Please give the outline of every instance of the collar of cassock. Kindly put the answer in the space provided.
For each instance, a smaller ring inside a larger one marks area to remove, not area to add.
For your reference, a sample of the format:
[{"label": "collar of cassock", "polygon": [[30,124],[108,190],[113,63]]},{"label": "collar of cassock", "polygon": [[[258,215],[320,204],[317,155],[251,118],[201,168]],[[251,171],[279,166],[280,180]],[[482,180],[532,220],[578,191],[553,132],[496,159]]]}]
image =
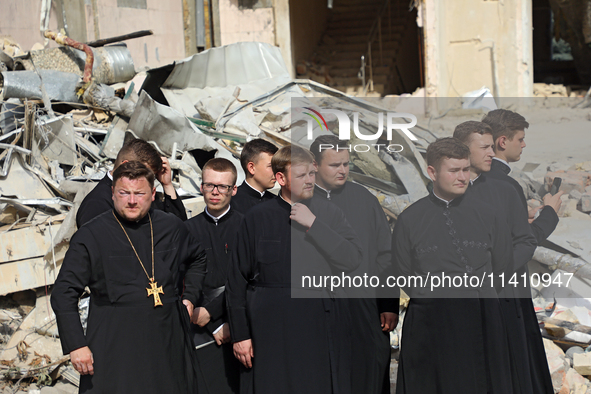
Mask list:
[{"label": "collar of cassock", "polygon": [[512,170],[508,163],[505,161],[499,158],[495,157],[493,157],[493,165],[499,166],[503,172],[507,174],[508,175],[510,174]]},{"label": "collar of cassock", "polygon": [[246,193],[252,196],[257,198],[262,199],[267,191],[265,191],[261,192],[256,189],[253,187],[245,180],[243,184],[244,185],[245,185],[244,189]]},{"label": "collar of cassock", "polygon": [[231,216],[231,206],[228,206],[228,209],[218,217],[213,216],[208,210],[206,206],[204,212],[205,210],[206,218],[209,220],[213,222],[217,225],[219,221],[220,222]]},{"label": "collar of cassock", "polygon": [[315,184],[315,189],[314,193],[317,193],[323,197],[328,199],[329,200],[330,200],[332,195],[340,194],[344,189],[345,188],[347,183],[346,183],[341,187],[336,189],[330,190],[325,189],[320,186],[317,184]]},{"label": "collar of cassock", "polygon": [[469,185],[473,185],[473,184],[481,182],[484,178],[482,173],[475,178],[469,181]]},{"label": "collar of cassock", "polygon": [[[130,221],[124,218],[114,209],[113,210],[113,211],[121,223],[130,228],[136,228],[140,227],[145,224],[149,223],[149,218],[147,213],[144,217],[137,221]],[[153,216],[154,212],[154,208],[152,206],[149,211],[148,210],[149,214]]]},{"label": "collar of cassock", "polygon": [[291,212],[291,207],[293,206],[289,203],[282,197],[281,192],[279,192],[279,198],[278,198],[274,200],[278,201],[279,205],[289,212]]},{"label": "collar of cassock", "polygon": [[465,194],[457,197],[453,199],[449,202],[435,195],[433,191],[431,191],[429,195],[429,199],[437,206],[444,207],[444,208],[451,207],[459,205],[463,198]]}]

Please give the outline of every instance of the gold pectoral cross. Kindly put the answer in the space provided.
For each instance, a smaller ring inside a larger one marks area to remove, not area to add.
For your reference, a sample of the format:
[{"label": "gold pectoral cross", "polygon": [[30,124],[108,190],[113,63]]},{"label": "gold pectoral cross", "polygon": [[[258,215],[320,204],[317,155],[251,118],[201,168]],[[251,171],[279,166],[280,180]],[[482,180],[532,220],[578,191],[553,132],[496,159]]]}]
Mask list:
[{"label": "gold pectoral cross", "polygon": [[153,278],[151,279],[150,280],[150,288],[146,288],[147,292],[147,296],[154,296],[154,307],[158,306],[162,306],[163,304],[160,298],[159,294],[164,294],[162,287],[163,286],[157,287],[157,282],[155,282]]}]

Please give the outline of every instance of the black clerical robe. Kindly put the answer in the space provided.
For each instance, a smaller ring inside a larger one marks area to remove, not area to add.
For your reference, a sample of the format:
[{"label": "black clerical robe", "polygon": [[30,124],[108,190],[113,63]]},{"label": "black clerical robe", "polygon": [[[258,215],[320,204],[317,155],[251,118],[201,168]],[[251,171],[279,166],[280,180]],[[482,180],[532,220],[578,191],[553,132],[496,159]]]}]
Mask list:
[{"label": "black clerical robe", "polygon": [[245,214],[253,207],[262,202],[272,199],[276,198],[276,195],[267,190],[262,194],[250,186],[244,181],[237,189],[236,195],[232,197],[232,205],[233,209],[240,213]]},{"label": "black clerical robe", "polygon": [[214,341],[213,332],[223,324],[227,322],[227,317],[225,305],[225,286],[233,252],[236,246],[238,230],[243,216],[231,207],[229,211],[216,221],[205,212],[185,222],[185,226],[203,246],[207,255],[207,272],[203,286],[202,296],[195,306],[205,308],[211,316],[210,322],[204,327],[192,325],[199,369],[198,380],[200,394],[213,394],[238,393],[240,363],[233,354],[232,344],[228,343],[218,346]]},{"label": "black clerical robe", "polygon": [[[328,298],[326,289],[299,290],[298,295],[306,294],[315,298],[291,298],[292,273],[311,275],[328,275],[355,269],[362,259],[361,248],[355,234],[346,221],[343,214],[335,205],[325,201],[313,199],[303,201],[317,217],[309,230],[289,220],[291,205],[279,197],[252,208],[245,216],[238,235],[238,246],[233,256],[233,267],[229,273],[226,294],[233,343],[252,338],[253,350],[252,388],[244,387],[241,376],[241,392],[251,391],[256,394],[295,393],[351,393],[350,370],[350,332],[347,299]],[[301,283],[296,277],[293,282]]]},{"label": "black clerical robe", "polygon": [[[557,214],[551,206],[546,206],[539,211],[539,215],[531,224],[531,228],[538,245],[548,238],[557,226],[559,219]],[[526,197],[520,184],[513,178],[509,176],[511,169],[508,165],[497,159],[493,158],[491,169],[487,174],[489,177],[501,180],[509,183],[514,187],[517,192],[522,204],[525,209],[526,219],[528,209]]]},{"label": "black clerical robe", "polygon": [[[83,200],[76,214],[76,223],[78,228],[100,214],[108,210],[112,210],[114,206],[112,199],[112,180],[107,174],[105,177],[99,181],[95,187]],[[177,199],[173,199],[165,193],[157,193],[155,199],[152,204],[153,207],[162,211],[172,213],[183,221],[187,219],[186,211],[181,199],[177,195]]]},{"label": "black clerical robe", "polygon": [[[56,316],[64,355],[86,345],[92,350],[94,361],[94,375],[82,375],[80,381],[80,393],[195,393],[194,376],[194,351],[189,328],[189,317],[185,306],[181,304],[176,284],[180,265],[187,264],[183,297],[195,304],[199,298],[206,267],[206,256],[199,242],[185,230],[180,219],[173,215],[151,209],[149,214],[137,222],[129,222],[118,216],[147,271],[151,275],[151,233],[149,219],[152,218],[154,239],[154,279],[164,292],[160,295],[163,306],[154,307],[154,296],[147,296],[148,279],[129,242],[112,211],[105,212],[78,230],[74,235],[52,292],[51,303]],[[86,285],[92,292],[86,333],[84,333],[78,313],[78,300]]]},{"label": "black clerical robe", "polygon": [[[516,273],[519,278],[525,273],[528,282],[525,287],[520,287],[518,292],[512,287],[507,287],[499,294],[505,298],[501,300],[508,330],[511,355],[516,367],[518,379],[513,382],[517,384],[514,391],[518,393],[543,393],[550,394],[554,391],[541,335],[531,296],[527,263],[531,258],[520,257],[516,255],[514,260]],[[545,207],[540,211],[540,215],[532,223],[528,224],[527,202],[522,188],[518,182],[508,175],[511,170],[509,166],[499,160],[493,159],[491,171],[486,174],[486,179],[491,181],[496,180],[509,186],[516,191],[519,200],[512,205],[519,205],[521,212],[512,212],[515,222],[528,226],[533,234],[537,244],[544,241],[555,228],[558,222],[558,216],[552,207]],[[496,186],[489,191],[494,194],[494,199],[501,199],[506,195],[512,194],[507,189]],[[482,192],[487,188],[483,187]],[[510,198],[515,201],[514,197]]]},{"label": "black clerical robe", "polygon": [[[390,388],[389,380],[390,350],[389,333],[383,332],[381,328],[380,313],[385,312],[399,313],[399,298],[373,298],[370,293],[367,298],[349,298],[352,318],[352,393],[374,393],[389,392]],[[391,231],[382,209],[376,197],[361,185],[347,181],[341,188],[328,191],[316,185],[313,198],[328,199],[342,210],[347,220],[360,239],[364,254],[364,259],[358,268],[353,271],[350,275],[382,275],[388,272],[391,264]]]},{"label": "black clerical robe", "polygon": [[[505,327],[495,289],[486,280],[482,287],[456,288],[442,294],[465,298],[424,298],[438,294],[429,292],[429,285],[405,288],[411,298],[403,325],[400,360],[398,370],[397,393],[472,393],[496,393],[501,394],[512,393],[512,379]],[[492,206],[487,207],[465,195],[446,203],[432,193],[406,209],[399,217],[393,233],[392,252],[397,275],[408,278],[412,276],[429,277],[443,273],[450,276],[474,275],[480,278],[491,273],[499,274],[512,265],[511,241],[504,224],[496,218],[497,214]]]}]

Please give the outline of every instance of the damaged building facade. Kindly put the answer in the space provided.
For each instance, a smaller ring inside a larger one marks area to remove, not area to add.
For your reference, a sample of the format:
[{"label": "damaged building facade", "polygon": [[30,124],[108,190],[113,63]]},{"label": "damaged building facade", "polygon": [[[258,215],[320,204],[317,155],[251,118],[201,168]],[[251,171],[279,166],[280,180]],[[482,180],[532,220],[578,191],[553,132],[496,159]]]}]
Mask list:
[{"label": "damaged building facade", "polygon": [[412,1],[352,0],[210,0],[158,2],[153,0],[93,0],[25,1],[7,0],[0,5],[0,12],[6,16],[0,26],[0,35],[9,35],[27,49],[38,43],[45,46],[49,43],[39,39],[39,31],[64,29],[66,35],[82,43],[150,28],[154,35],[126,43],[138,68],[163,66],[208,48],[246,41],[264,42],[279,47],[291,77],[309,78],[351,94],[365,95],[369,92],[384,94],[411,93],[423,86],[427,97],[457,97],[487,85],[495,97],[528,97],[533,95],[534,83],[589,84],[589,76],[585,67],[590,57],[591,7],[588,2],[545,0],[482,1],[454,0],[443,3],[437,0]]}]

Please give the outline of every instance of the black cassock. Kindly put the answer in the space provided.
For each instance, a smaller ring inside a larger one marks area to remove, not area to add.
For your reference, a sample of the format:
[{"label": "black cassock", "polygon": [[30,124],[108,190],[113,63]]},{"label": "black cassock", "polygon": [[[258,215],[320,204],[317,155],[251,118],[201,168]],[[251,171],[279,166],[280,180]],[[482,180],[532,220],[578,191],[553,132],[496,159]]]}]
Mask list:
[{"label": "black cassock", "polygon": [[[99,181],[95,187],[83,200],[76,214],[76,224],[79,229],[86,223],[95,217],[108,210],[112,210],[114,206],[112,199],[112,181],[108,174]],[[180,198],[173,199],[165,193],[161,194],[157,193],[155,199],[152,204],[154,208],[171,213],[183,220],[187,220],[186,210]]]},{"label": "black cassock", "polygon": [[[229,274],[226,294],[233,343],[252,338],[254,356],[250,382],[241,376],[241,393],[252,392],[258,394],[295,393],[351,393],[350,378],[350,337],[348,300],[327,298],[326,289],[299,290],[298,296],[311,296],[316,298],[291,298],[292,270],[295,283],[300,283],[299,275],[327,275],[356,268],[362,257],[359,241],[340,210],[333,204],[318,198],[303,201],[317,217],[309,230],[289,220],[291,206],[279,197],[252,208],[245,216],[239,233],[237,249],[233,256],[233,267]],[[244,383],[253,385],[245,388]]]},{"label": "black cassock", "polygon": [[[553,393],[553,386],[537,318],[531,298],[531,292],[529,284],[529,272],[527,266],[528,259],[524,261],[515,258],[516,272],[519,277],[525,273],[528,280],[527,286],[521,287],[521,291],[509,293],[502,292],[501,296],[515,298],[514,302],[506,299],[507,304],[516,304],[514,309],[504,308],[509,334],[509,339],[518,374],[518,386],[515,391],[519,393]],[[527,204],[523,190],[519,183],[508,175],[511,170],[509,166],[497,159],[493,159],[491,171],[486,173],[487,177],[504,184],[516,191],[521,212],[515,214],[519,221],[530,227],[537,244],[542,242],[555,230],[559,218],[553,208],[547,206],[542,209],[538,217],[532,223],[528,224]]]},{"label": "black cassock", "polygon": [[[539,211],[539,215],[531,224],[531,229],[537,241],[538,245],[548,238],[557,226],[559,219],[557,214],[552,207],[547,206]],[[509,176],[511,170],[510,166],[495,158],[493,158],[491,169],[487,174],[489,177],[501,180],[510,183],[516,191],[527,214],[527,201],[522,187],[516,180]]]},{"label": "black cassock", "polygon": [[[384,333],[381,328],[380,313],[385,312],[399,313],[399,298],[373,298],[370,293],[366,298],[349,298],[352,318],[352,393],[374,393],[389,392],[390,388],[389,380],[390,350],[389,333]],[[363,248],[365,259],[350,275],[382,275],[389,270],[391,263],[391,231],[382,209],[376,197],[362,186],[351,182],[346,182],[344,186],[329,192],[315,185],[314,198],[328,199],[342,210],[347,220],[360,239]]]},{"label": "black cassock", "polygon": [[207,272],[203,286],[202,296],[195,306],[205,307],[211,316],[210,322],[204,327],[192,325],[195,344],[198,348],[197,355],[199,370],[198,378],[200,394],[215,394],[234,393],[238,392],[240,362],[234,357],[232,344],[228,343],[218,346],[214,341],[213,332],[227,321],[225,302],[225,286],[233,252],[236,246],[238,230],[243,216],[231,207],[229,211],[216,222],[204,212],[184,223],[187,228],[203,246],[207,255]]},{"label": "black cassock", "polygon": [[[512,393],[512,374],[505,327],[495,289],[486,280],[481,288],[453,288],[442,294],[465,298],[425,298],[437,294],[428,291],[429,286],[408,288],[404,286],[411,298],[404,321],[397,384],[397,393],[415,394],[446,393],[494,393],[503,394]],[[406,209],[399,217],[394,230],[392,241],[392,253],[397,275],[429,277],[436,275],[474,275],[480,278],[484,275],[499,274],[512,265],[512,252],[511,241],[505,224],[495,218],[497,214],[493,207],[472,199],[467,195],[461,196],[447,203],[439,199],[432,193]]]},{"label": "black cassock", "polygon": [[272,199],[276,198],[276,195],[268,191],[266,191],[262,194],[250,186],[244,181],[237,189],[236,195],[232,197],[231,204],[233,209],[240,213],[244,215],[252,208],[262,202]]},{"label": "black cassock", "polygon": [[[160,295],[163,305],[154,307],[154,296],[147,296],[148,279],[123,231],[111,211],[107,211],[78,230],[73,237],[52,293],[51,303],[56,316],[64,355],[87,345],[92,350],[94,361],[94,375],[82,375],[80,381],[80,393],[195,393],[194,370],[194,353],[186,307],[181,304],[176,285],[180,264],[187,264],[184,298],[196,303],[200,295],[206,267],[206,256],[201,246],[184,228],[180,219],[173,215],[151,209],[150,213],[153,224],[155,255],[155,280],[165,293]],[[151,274],[151,241],[149,219],[147,215],[138,222],[129,222],[119,217],[149,274]],[[78,300],[86,285],[92,292],[86,336],[83,331],[78,312]]]}]

